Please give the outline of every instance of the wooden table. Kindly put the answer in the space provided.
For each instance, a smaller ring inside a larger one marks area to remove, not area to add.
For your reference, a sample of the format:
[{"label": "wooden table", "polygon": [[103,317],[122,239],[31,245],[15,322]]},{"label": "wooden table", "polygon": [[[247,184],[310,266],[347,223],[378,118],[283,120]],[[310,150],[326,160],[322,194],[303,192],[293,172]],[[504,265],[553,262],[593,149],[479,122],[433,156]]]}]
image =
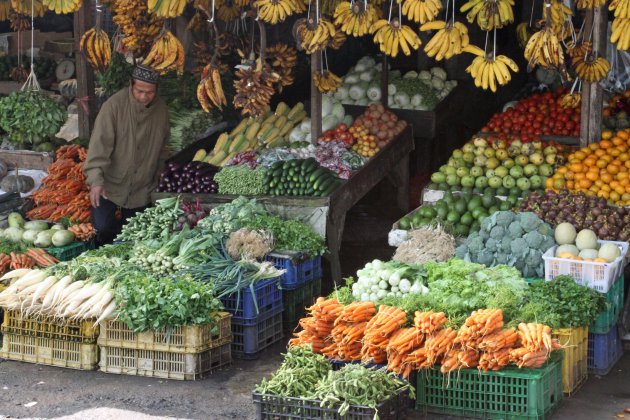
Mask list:
[{"label": "wooden table", "polygon": [[[386,146],[363,167],[344,183],[329,197],[292,197],[259,196],[253,197],[262,204],[279,207],[296,209],[296,211],[312,209],[326,209],[325,225],[323,228],[329,252],[325,255],[330,264],[333,282],[341,279],[341,271],[340,252],[346,215],[351,208],[380,182],[386,178],[390,179],[395,187],[395,204],[406,214],[409,210],[409,156],[414,147],[414,141],[411,127],[408,126],[400,135]],[[232,195],[206,194],[179,194],[184,200],[198,200],[203,204],[216,205],[231,201],[237,197]],[[175,193],[152,193],[153,202],[158,199],[178,195]]]}]

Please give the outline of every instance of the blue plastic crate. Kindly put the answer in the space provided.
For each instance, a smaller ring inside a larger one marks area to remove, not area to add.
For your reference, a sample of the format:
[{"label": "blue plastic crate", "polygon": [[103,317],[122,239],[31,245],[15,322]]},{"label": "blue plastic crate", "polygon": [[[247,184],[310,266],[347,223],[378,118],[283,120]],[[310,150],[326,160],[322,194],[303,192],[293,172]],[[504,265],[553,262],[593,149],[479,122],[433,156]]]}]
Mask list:
[{"label": "blue plastic crate", "polygon": [[615,364],[619,361],[623,354],[623,344],[620,338],[618,329],[614,326],[607,334],[589,334],[588,343],[588,355],[587,360],[589,373],[591,373],[602,376],[607,375]]},{"label": "blue plastic crate", "polygon": [[257,359],[263,350],[281,340],[283,336],[282,310],[271,312],[260,317],[254,325],[243,325],[239,319],[235,318],[232,319],[232,333],[233,337],[232,346],[232,354],[234,358],[245,359]]},{"label": "blue plastic crate", "polygon": [[239,292],[226,297],[221,298],[225,311],[230,312],[234,318],[245,319],[254,324],[258,316],[273,311],[282,310],[282,291],[278,286],[278,278],[273,278],[259,281],[254,285],[254,295],[249,287],[243,289]]},{"label": "blue plastic crate", "polygon": [[317,256],[312,259],[302,253],[286,254],[272,253],[265,257],[265,260],[273,262],[275,268],[287,270],[280,278],[280,283],[282,288],[286,290],[292,290],[321,277],[322,273],[322,261],[321,256]]}]

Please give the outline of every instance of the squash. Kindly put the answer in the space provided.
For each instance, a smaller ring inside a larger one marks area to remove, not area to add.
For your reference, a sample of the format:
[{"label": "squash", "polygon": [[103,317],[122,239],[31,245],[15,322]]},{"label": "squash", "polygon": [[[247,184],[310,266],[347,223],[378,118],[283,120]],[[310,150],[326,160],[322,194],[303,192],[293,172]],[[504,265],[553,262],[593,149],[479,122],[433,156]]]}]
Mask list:
[{"label": "squash", "polygon": [[7,175],[8,171],[8,165],[4,161],[0,159],[0,180],[1,180]]},{"label": "squash", "polygon": [[30,191],[34,188],[35,184],[34,179],[28,176],[23,175],[19,175],[19,170],[16,169],[16,175],[11,175],[5,176],[0,183],[0,189],[4,191],[9,193],[14,192],[25,193]]}]

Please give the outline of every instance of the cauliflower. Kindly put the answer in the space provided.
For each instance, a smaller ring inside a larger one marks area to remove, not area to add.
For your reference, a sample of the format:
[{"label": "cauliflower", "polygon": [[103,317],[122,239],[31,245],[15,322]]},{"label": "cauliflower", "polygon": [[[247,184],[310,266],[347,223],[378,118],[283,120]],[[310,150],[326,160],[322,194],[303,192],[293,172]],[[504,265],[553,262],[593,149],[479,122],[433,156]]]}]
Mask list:
[{"label": "cauliflower", "polygon": [[506,227],[510,225],[513,221],[515,217],[514,213],[510,211],[501,211],[494,214],[496,220],[496,224],[499,226]]},{"label": "cauliflower", "polygon": [[485,266],[489,267],[493,265],[494,260],[494,253],[486,249],[483,249],[477,256],[476,263],[487,265]]},{"label": "cauliflower", "polygon": [[498,226],[494,226],[490,232],[490,238],[498,241],[502,239],[505,235],[505,230],[502,226],[496,225]]},{"label": "cauliflower", "polygon": [[510,237],[514,238],[518,238],[523,236],[523,230],[519,222],[518,221],[514,221],[512,222],[511,222],[508,228],[508,230]]},{"label": "cauliflower", "polygon": [[516,257],[519,260],[527,255],[528,251],[529,251],[528,247],[527,242],[525,239],[521,238],[515,238],[511,243],[511,252],[515,258]]},{"label": "cauliflower", "polygon": [[[498,251],[498,248],[500,244],[500,240],[492,239],[494,238],[490,238],[486,241],[485,246],[486,250],[487,250],[494,253]],[[496,226],[495,228],[492,229],[496,229]]]},{"label": "cauliflower", "polygon": [[530,232],[536,230],[543,222],[535,213],[531,212],[522,212],[524,213],[519,213],[520,223],[522,227],[525,232]]},{"label": "cauliflower", "polygon": [[531,231],[524,235],[523,239],[525,239],[527,243],[529,248],[534,248],[532,249],[538,250],[542,244],[545,238],[543,235],[542,235],[537,231]]}]

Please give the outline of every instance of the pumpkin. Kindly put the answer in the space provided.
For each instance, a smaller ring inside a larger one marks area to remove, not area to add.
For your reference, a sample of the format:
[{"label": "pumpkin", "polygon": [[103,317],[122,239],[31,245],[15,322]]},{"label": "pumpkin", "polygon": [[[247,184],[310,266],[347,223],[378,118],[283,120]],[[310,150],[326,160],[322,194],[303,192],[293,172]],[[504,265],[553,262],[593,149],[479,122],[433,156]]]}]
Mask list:
[{"label": "pumpkin", "polygon": [[1,180],[7,175],[8,171],[8,165],[2,160],[0,160],[0,180]]},{"label": "pumpkin", "polygon": [[4,191],[9,193],[14,192],[25,193],[30,191],[34,188],[35,184],[34,179],[28,176],[23,175],[19,175],[19,171],[16,170],[16,175],[11,175],[5,176],[0,183],[0,189]]}]

